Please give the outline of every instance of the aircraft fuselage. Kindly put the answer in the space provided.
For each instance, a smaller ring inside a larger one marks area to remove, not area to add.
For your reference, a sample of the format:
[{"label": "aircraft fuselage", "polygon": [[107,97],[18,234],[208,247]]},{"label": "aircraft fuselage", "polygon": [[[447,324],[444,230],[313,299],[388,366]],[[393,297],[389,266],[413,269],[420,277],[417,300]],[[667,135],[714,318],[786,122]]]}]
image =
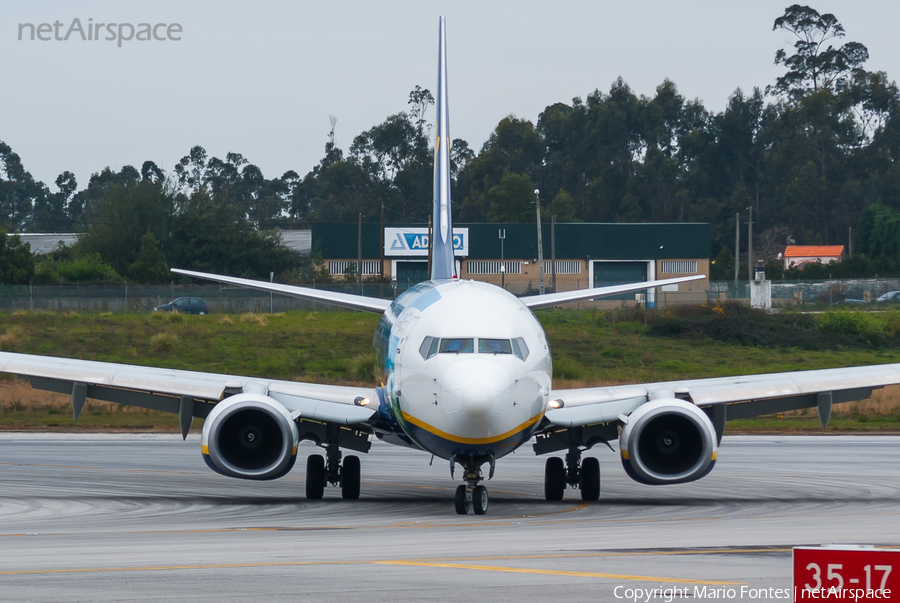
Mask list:
[{"label": "aircraft fuselage", "polygon": [[376,370],[383,389],[380,413],[391,418],[419,448],[448,460],[460,456],[500,458],[528,441],[546,411],[551,387],[552,364],[547,339],[537,319],[523,303],[506,291],[490,284],[456,279],[421,283],[400,295],[383,315],[375,335]]}]

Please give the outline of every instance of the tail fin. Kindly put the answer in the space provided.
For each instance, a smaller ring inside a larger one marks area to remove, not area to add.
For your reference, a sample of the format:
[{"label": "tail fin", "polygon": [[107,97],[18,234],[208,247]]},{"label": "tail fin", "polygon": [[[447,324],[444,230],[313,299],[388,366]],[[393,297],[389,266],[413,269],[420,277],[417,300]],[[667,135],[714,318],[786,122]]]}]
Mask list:
[{"label": "tail fin", "polygon": [[434,175],[433,228],[430,244],[432,248],[431,280],[450,279],[457,277],[454,253],[450,190],[450,153],[452,140],[449,134],[449,113],[447,99],[447,91],[445,18],[441,16],[439,24],[439,43],[438,76],[436,107],[437,118],[436,129]]}]

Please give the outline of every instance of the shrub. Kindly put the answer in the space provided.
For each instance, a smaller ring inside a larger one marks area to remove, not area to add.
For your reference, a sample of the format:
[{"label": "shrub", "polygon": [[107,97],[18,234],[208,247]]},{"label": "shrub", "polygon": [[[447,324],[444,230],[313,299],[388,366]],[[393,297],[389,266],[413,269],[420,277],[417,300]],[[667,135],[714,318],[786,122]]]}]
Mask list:
[{"label": "shrub", "polygon": [[168,352],[174,349],[175,346],[179,339],[176,335],[166,332],[161,332],[151,337],[149,341],[151,348],[156,352],[161,353]]},{"label": "shrub", "polygon": [[58,261],[48,259],[38,264],[35,270],[35,282],[43,284],[47,283],[74,282],[118,282],[122,280],[110,264],[102,260],[98,254],[92,253],[73,259],[63,259]]},{"label": "shrub", "polygon": [[872,338],[850,328],[834,329],[823,329],[812,315],[788,313],[772,314],[735,303],[726,303],[710,307],[706,306],[680,307],[673,308],[669,316],[656,315],[648,321],[648,333],[655,336],[697,339],[710,339],[750,346],[777,347],[797,347],[807,349],[832,349],[838,346],[852,346],[870,343]]},{"label": "shrub", "polygon": [[239,319],[242,323],[254,324],[262,326],[267,326],[268,320],[266,316],[262,314],[257,314],[247,312],[249,313],[242,314]]},{"label": "shrub", "polygon": [[24,332],[22,328],[18,326],[13,326],[0,336],[0,350],[9,350],[17,347],[21,343],[24,336]]},{"label": "shrub", "polygon": [[817,316],[817,324],[821,330],[851,337],[858,337],[868,340],[881,336],[885,331],[885,322],[882,318],[871,313],[846,310],[824,312]]}]

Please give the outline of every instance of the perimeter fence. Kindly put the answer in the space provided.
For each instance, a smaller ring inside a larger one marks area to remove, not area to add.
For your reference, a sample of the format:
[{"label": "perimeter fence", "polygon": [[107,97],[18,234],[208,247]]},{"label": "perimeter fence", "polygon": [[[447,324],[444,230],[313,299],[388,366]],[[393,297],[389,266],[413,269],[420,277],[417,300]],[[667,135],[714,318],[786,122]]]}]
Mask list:
[{"label": "perimeter fence", "polygon": [[[179,297],[199,297],[208,303],[211,311],[219,313],[278,312],[293,310],[335,310],[333,306],[251,289],[221,285],[170,284],[158,285],[115,284],[111,285],[0,286],[0,313],[28,310],[131,313],[150,312],[156,307]],[[864,279],[771,282],[773,308],[803,304],[834,305],[860,305],[873,302],[886,293],[900,290],[900,278]],[[645,292],[627,294],[617,298],[568,304],[571,307],[604,309],[645,305],[657,308],[731,300],[749,303],[749,286],[748,282],[712,281],[707,287],[693,291],[659,289],[650,296]],[[363,295],[392,300],[414,283],[397,286],[387,283],[367,282],[361,285],[354,283],[305,284],[301,286],[322,290]],[[520,297],[538,294],[535,288],[517,284],[507,286],[507,290]]]}]

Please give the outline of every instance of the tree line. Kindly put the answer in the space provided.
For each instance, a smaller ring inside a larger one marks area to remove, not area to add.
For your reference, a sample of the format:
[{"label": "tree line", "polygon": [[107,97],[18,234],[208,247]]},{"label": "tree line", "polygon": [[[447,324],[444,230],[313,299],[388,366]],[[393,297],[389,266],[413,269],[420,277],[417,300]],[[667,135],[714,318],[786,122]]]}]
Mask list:
[{"label": "tree line", "polygon": [[[862,43],[844,40],[846,33],[836,17],[796,3],[775,20],[772,28],[794,35],[793,47],[776,50],[773,61],[785,71],[770,85],[732,93],[723,112],[706,110],[701,101],[684,99],[674,82],[665,79],[651,96],[637,95],[621,77],[607,89],[546,107],[534,122],[511,115],[501,120],[477,152],[461,139],[451,141],[452,194],[457,221],[533,221],[533,189],[540,188],[544,212],[562,221],[613,222],[710,222],[717,273],[732,270],[736,213],[745,225],[749,207],[753,207],[755,256],[773,258],[789,240],[801,244],[849,244],[853,227],[854,249],[869,260],[867,271],[895,266],[900,250],[900,206],[900,91],[886,73],[865,70],[868,52]],[[297,270],[294,258],[268,261],[264,268],[258,255],[277,254],[277,242],[263,232],[273,228],[292,228],[313,222],[349,221],[424,222],[430,212],[432,191],[432,134],[427,114],[435,101],[428,90],[417,86],[409,95],[405,109],[355,137],[345,152],[334,143],[337,120],[333,118],[321,161],[303,177],[293,170],[271,180],[238,152],[219,160],[197,145],[167,175],[152,161],[116,172],[107,168],[94,175],[81,191],[70,171],[56,178],[57,193],[32,178],[10,147],[0,142],[0,219],[8,230],[18,232],[79,231],[79,255],[95,254],[125,276],[141,252],[143,238],[149,231],[168,264],[264,277],[274,262],[282,270]],[[239,242],[257,236],[258,245]]]}]

